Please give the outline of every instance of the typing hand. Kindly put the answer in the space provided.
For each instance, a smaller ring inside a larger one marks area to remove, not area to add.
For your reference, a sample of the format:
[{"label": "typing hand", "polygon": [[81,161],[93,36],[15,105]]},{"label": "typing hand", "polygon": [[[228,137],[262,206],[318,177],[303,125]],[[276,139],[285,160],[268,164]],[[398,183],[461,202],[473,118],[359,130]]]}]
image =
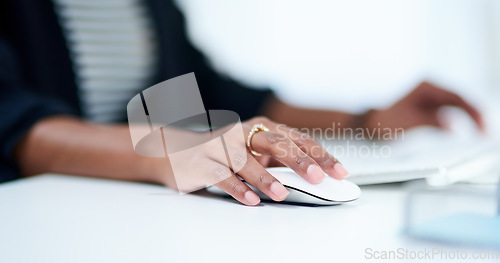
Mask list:
[{"label": "typing hand", "polygon": [[462,109],[472,118],[480,130],[484,131],[485,127],[481,114],[472,106],[457,94],[451,92],[440,88],[428,82],[424,82],[406,96],[397,102],[389,108],[384,110],[374,111],[365,122],[366,128],[389,128],[394,129],[401,128],[406,130],[417,126],[421,126],[425,125],[432,126],[439,128],[446,128],[444,124],[438,119],[438,110],[444,106],[454,106]]}]

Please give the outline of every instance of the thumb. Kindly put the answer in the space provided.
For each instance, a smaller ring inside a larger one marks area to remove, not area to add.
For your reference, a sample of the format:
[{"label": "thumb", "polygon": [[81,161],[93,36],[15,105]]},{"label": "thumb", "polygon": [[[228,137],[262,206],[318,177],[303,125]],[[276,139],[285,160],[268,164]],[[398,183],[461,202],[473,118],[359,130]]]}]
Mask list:
[{"label": "thumb", "polygon": [[451,124],[448,119],[444,118],[440,118],[437,114],[433,116],[428,118],[427,125],[440,129],[445,130],[451,130]]}]

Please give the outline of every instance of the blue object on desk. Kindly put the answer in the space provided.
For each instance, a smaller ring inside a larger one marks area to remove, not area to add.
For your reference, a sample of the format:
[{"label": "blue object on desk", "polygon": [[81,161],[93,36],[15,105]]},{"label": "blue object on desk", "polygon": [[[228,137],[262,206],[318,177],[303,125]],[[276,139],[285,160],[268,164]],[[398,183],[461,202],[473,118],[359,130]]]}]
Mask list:
[{"label": "blue object on desk", "polygon": [[500,248],[500,216],[492,217],[478,214],[466,213],[462,213],[436,219],[414,226],[409,229],[409,234],[416,237],[438,241],[457,244],[489,247]]},{"label": "blue object on desk", "polygon": [[500,179],[499,181],[497,191],[497,216],[500,216]]},{"label": "blue object on desk", "polygon": [[415,237],[450,243],[479,246],[492,247],[500,249],[500,181],[497,190],[497,212],[496,216],[491,216],[469,213],[461,213],[435,219],[413,226],[408,231],[409,234]]}]

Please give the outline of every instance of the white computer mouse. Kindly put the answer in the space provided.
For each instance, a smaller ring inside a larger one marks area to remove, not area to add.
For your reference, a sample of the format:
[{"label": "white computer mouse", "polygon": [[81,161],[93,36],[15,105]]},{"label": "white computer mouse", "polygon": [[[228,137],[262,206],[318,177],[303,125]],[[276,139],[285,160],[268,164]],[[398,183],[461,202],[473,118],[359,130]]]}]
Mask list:
[{"label": "white computer mouse", "polygon": [[[289,190],[289,194],[284,201],[294,203],[318,205],[334,205],[343,203],[353,201],[359,198],[361,194],[360,188],[355,184],[345,180],[337,180],[326,175],[324,180],[319,184],[311,184],[304,179],[288,167],[279,167],[275,168],[267,168],[266,170],[285,186]],[[257,193],[262,200],[271,200],[269,197],[254,187],[250,185],[248,186]],[[221,195],[226,195],[228,194],[216,187],[209,187],[207,191]]]}]

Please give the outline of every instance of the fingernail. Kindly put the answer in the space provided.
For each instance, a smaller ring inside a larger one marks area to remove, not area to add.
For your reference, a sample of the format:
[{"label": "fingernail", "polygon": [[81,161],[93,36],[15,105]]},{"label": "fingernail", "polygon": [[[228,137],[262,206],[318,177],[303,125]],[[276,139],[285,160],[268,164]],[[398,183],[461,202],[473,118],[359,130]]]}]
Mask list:
[{"label": "fingernail", "polygon": [[252,191],[247,191],[244,195],[244,196],[246,200],[249,205],[256,205],[260,202],[260,198]]},{"label": "fingernail", "polygon": [[325,177],[325,175],[321,168],[318,166],[313,164],[309,166],[307,170],[308,177],[310,178],[310,182],[313,183],[317,184],[322,182]]},{"label": "fingernail", "polygon": [[342,179],[344,179],[349,176],[349,172],[339,163],[336,163],[334,166],[334,170],[337,175]]},{"label": "fingernail", "polygon": [[280,199],[278,200],[283,200],[286,198],[289,193],[289,191],[279,182],[273,182],[270,187],[270,191],[277,197]]}]

